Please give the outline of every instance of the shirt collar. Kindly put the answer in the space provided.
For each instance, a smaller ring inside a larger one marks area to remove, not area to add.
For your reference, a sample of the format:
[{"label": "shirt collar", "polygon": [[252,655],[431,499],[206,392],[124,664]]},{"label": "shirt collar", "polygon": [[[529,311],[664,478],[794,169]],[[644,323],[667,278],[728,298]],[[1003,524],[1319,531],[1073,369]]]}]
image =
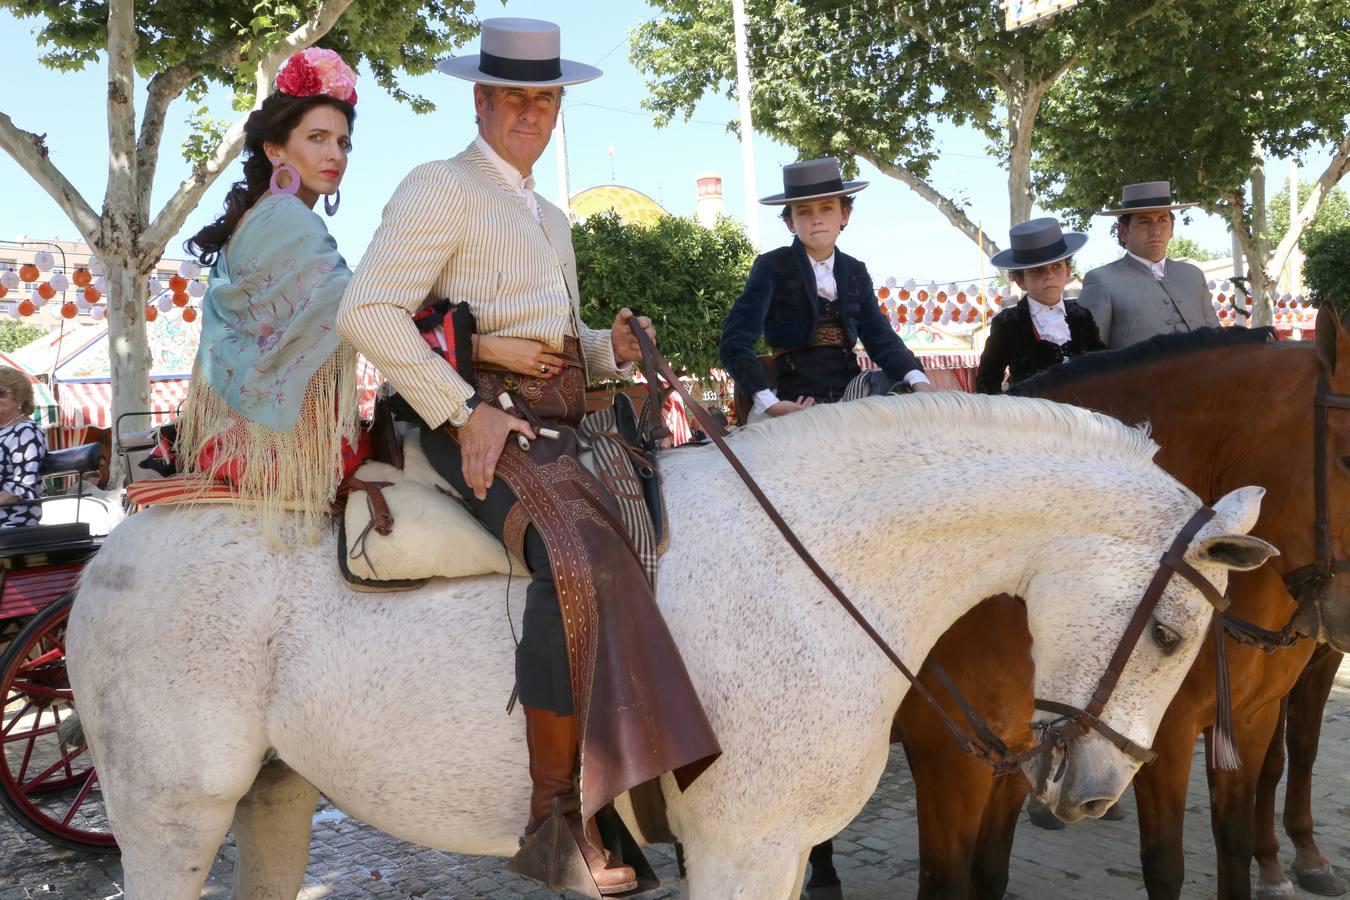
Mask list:
[{"label": "shirt collar", "polygon": [[536,182],[533,176],[523,176],[519,170],[504,160],[480,134],[475,136],[474,143],[505,179],[510,186],[517,190],[533,190]]},{"label": "shirt collar", "polygon": [[1165,276],[1165,265],[1166,259],[1161,260],[1156,263],[1143,258],[1127,250],[1127,255],[1143,265],[1153,273],[1156,277],[1161,278]]},{"label": "shirt collar", "polygon": [[1047,316],[1066,317],[1066,310],[1065,303],[1062,297],[1056,304],[1048,306],[1039,302],[1028,295],[1028,306],[1034,316]]},{"label": "shirt collar", "polygon": [[808,255],[813,267],[817,269],[825,269],[831,272],[833,271],[835,260],[835,251],[832,251],[829,257],[824,260],[818,261]]}]

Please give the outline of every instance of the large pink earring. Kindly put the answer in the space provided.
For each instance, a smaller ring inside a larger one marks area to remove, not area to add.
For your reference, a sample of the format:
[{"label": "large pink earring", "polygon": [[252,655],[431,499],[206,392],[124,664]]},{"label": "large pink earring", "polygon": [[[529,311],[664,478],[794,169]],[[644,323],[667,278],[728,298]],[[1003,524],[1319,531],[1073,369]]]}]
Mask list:
[{"label": "large pink earring", "polygon": [[[301,187],[301,180],[299,172],[295,168],[283,163],[275,163],[269,186],[270,193],[275,194],[296,195]],[[283,187],[279,182],[279,176],[285,173],[289,178],[289,183]]]}]

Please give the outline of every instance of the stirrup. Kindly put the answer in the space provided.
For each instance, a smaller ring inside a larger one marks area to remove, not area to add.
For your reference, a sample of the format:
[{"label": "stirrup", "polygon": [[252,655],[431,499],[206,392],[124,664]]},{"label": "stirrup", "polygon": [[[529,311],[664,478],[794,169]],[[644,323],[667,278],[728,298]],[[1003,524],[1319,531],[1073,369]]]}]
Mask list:
[{"label": "stirrup", "polygon": [[[554,798],[551,815],[538,829],[522,838],[520,850],[503,866],[507,870],[544,883],[552,891],[567,890],[595,900],[631,893],[638,889],[637,881],[602,894],[591,874],[591,870],[567,820],[569,816],[580,816],[579,798],[573,794]],[[605,852],[603,848],[598,848],[598,852]]]}]

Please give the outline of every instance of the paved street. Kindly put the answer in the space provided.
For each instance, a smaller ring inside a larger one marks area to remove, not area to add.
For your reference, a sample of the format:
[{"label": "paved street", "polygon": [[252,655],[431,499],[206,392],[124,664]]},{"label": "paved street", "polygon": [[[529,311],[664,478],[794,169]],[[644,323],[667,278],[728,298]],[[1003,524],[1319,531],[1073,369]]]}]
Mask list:
[{"label": "paved street", "polygon": [[[513,900],[556,896],[499,870],[499,860],[461,857],[403,843],[324,807],[315,818],[312,854],[302,900],[329,898],[455,898],[459,900]],[[1010,896],[1021,898],[1131,898],[1144,896],[1138,860],[1132,797],[1128,793],[1123,804],[1130,814],[1125,822],[1089,822],[1058,832],[1045,832],[1024,823],[1015,846]],[[877,900],[912,896],[917,884],[917,833],[914,821],[914,791],[901,754],[896,752],[873,800],[834,845],[848,900]],[[91,900],[121,897],[118,860],[93,858],[53,850],[7,820],[0,820],[0,900]],[[1314,795],[1320,845],[1347,877],[1350,867],[1350,667],[1346,665],[1327,709]],[[1203,774],[1198,748],[1187,819],[1187,899],[1214,896],[1214,869]],[[234,848],[227,843],[219,855],[203,897],[227,898]],[[679,896],[673,855],[658,847],[648,852],[668,887],[647,897],[662,898]]]}]

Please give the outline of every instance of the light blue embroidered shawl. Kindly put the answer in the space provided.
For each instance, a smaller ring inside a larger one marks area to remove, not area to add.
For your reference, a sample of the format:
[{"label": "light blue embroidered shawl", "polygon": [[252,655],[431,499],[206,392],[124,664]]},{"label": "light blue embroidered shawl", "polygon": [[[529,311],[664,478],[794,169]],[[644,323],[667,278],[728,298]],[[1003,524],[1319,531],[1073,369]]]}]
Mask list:
[{"label": "light blue embroidered shawl", "polygon": [[338,305],[351,273],[319,216],[296,197],[266,194],[253,208],[216,261],[202,307],[203,328],[198,362],[203,378],[241,416],[276,431],[290,431],[299,416],[311,377],[334,355],[339,345],[335,322]]},{"label": "light blue embroidered shawl", "polygon": [[[263,529],[273,543],[313,542],[335,495],[341,472],[343,440],[354,441],[357,412],[354,349],[340,343],[335,323],[340,301],[351,274],[319,216],[293,195],[265,195],[243,219],[212,269],[202,308],[203,333],[179,433],[179,454],[184,469],[218,477],[226,472],[239,496],[262,510]],[[300,536],[288,529],[296,517],[279,514],[290,509],[303,512]]]}]

